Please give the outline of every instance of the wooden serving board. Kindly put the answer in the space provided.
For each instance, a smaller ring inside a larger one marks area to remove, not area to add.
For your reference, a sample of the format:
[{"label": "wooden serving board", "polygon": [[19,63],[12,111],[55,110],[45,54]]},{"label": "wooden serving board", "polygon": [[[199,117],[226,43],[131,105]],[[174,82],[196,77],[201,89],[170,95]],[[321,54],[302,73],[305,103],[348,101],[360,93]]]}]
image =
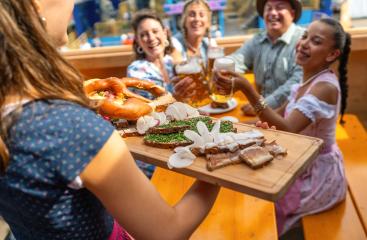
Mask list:
[{"label": "wooden serving board", "polygon": [[[288,149],[288,155],[282,159],[275,159],[269,164],[259,169],[253,170],[243,163],[229,166],[215,170],[211,172],[206,169],[206,162],[205,158],[200,157],[195,160],[193,164],[186,168],[176,169],[172,170],[189,176],[240,192],[271,201],[275,201],[280,198],[294,181],[317,156],[323,142],[321,139],[285,132],[270,129],[266,130],[261,129],[245,124],[234,124],[239,132],[247,131],[252,129],[256,129],[263,132],[268,142],[275,140],[280,145]],[[168,168],[167,163],[169,157],[173,152],[172,150],[156,148],[145,145],[142,137],[130,137],[125,139],[130,151],[135,158],[164,168]]]}]

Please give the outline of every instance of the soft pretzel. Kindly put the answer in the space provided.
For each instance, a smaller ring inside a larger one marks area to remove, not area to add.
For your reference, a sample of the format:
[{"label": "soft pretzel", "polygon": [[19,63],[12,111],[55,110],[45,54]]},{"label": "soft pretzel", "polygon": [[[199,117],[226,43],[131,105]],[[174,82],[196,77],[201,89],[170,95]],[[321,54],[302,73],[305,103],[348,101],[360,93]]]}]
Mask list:
[{"label": "soft pretzel", "polygon": [[[145,90],[150,92],[155,96],[160,96],[165,93],[164,88],[158,86],[151,82],[146,81],[133,78],[125,78],[121,79],[111,77],[113,78],[101,79],[92,79],[84,82],[84,90],[89,98],[100,102],[99,111],[102,115],[114,118],[123,118],[129,120],[135,120],[142,116],[146,115],[152,112],[157,105],[151,100],[130,91],[127,87],[131,87]],[[165,95],[159,98],[167,96]]]}]

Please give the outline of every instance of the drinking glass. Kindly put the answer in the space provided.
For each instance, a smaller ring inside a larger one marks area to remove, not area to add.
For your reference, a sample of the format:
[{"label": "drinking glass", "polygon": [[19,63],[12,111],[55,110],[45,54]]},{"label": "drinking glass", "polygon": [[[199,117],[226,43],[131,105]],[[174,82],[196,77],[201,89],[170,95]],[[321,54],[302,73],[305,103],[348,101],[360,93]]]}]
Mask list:
[{"label": "drinking glass", "polygon": [[[218,91],[216,84],[212,83],[211,86],[210,93],[211,91],[210,98],[215,102],[221,103],[225,103],[227,102],[232,98],[233,94],[233,86],[234,84],[232,80],[231,86],[231,90],[228,94],[224,95]],[[227,58],[221,57],[223,58],[218,58],[214,60],[213,70],[216,71],[225,70],[233,72],[235,71],[235,63],[233,59]]]}]

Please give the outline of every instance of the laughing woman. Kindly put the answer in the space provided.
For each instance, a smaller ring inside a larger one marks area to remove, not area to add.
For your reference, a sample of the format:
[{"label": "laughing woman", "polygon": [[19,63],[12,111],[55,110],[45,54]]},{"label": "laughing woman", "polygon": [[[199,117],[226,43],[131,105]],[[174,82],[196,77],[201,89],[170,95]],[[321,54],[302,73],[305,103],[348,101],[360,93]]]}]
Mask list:
[{"label": "laughing woman", "polygon": [[204,64],[206,63],[207,59],[207,53],[210,42],[211,44],[214,40],[210,38],[211,14],[211,10],[208,4],[205,0],[187,0],[184,5],[181,22],[181,32],[175,35],[174,43],[174,47],[181,53],[182,59],[184,62],[188,58],[192,56],[197,56],[202,59]]},{"label": "laughing woman", "polygon": [[[136,13],[133,19],[132,24],[135,36],[133,45],[133,49],[137,59],[129,65],[127,69],[127,76],[154,82],[156,84],[165,88],[169,92],[173,92],[173,88],[170,80],[174,75],[173,68],[174,60],[171,55],[173,52],[173,48],[170,37],[167,30],[164,26],[162,21],[154,12],[147,10],[141,10]],[[147,177],[151,178],[156,166],[137,160],[137,164]],[[152,98],[151,94],[145,91],[133,90],[146,98]]]},{"label": "laughing woman", "polygon": [[[173,48],[170,37],[167,30],[164,26],[162,21],[154,12],[147,10],[143,10],[136,13],[133,19],[132,24],[135,36],[133,45],[133,49],[137,59],[129,65],[127,71],[128,77],[134,77],[145,80],[152,81],[158,85],[164,87],[167,91],[172,92],[172,86],[169,79],[173,77],[173,63],[174,61],[171,55],[174,49]],[[148,97],[146,93],[140,93]]]}]

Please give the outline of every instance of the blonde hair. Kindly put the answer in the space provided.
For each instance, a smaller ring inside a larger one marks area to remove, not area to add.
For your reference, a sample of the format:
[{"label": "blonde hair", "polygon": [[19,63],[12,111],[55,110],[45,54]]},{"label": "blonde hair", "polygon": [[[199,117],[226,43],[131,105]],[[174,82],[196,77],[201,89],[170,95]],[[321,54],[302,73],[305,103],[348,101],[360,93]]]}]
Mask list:
[{"label": "blonde hair", "polygon": [[211,38],[210,33],[211,20],[212,12],[208,3],[206,0],[187,0],[184,5],[183,10],[183,12],[181,18],[180,26],[184,36],[184,39],[186,39],[188,34],[185,24],[186,20],[188,16],[188,7],[194,4],[199,4],[204,6],[207,10],[208,14],[208,18],[209,26],[207,30],[207,36],[209,39]]},{"label": "blonde hair", "polygon": [[[83,79],[78,71],[65,61],[51,42],[44,25],[37,11],[37,7],[33,1],[15,0],[0,0],[0,51],[1,55],[0,60],[0,109],[3,114],[4,111],[6,98],[13,94],[25,99],[61,99],[74,102],[86,107],[89,107],[89,101],[84,92],[82,83]],[[4,172],[9,162],[9,152],[5,142],[7,130],[14,120],[15,117],[13,113],[11,118],[2,116],[0,122],[0,155],[1,159],[0,164],[0,173]],[[18,106],[16,113],[19,114],[22,106]]]}]

